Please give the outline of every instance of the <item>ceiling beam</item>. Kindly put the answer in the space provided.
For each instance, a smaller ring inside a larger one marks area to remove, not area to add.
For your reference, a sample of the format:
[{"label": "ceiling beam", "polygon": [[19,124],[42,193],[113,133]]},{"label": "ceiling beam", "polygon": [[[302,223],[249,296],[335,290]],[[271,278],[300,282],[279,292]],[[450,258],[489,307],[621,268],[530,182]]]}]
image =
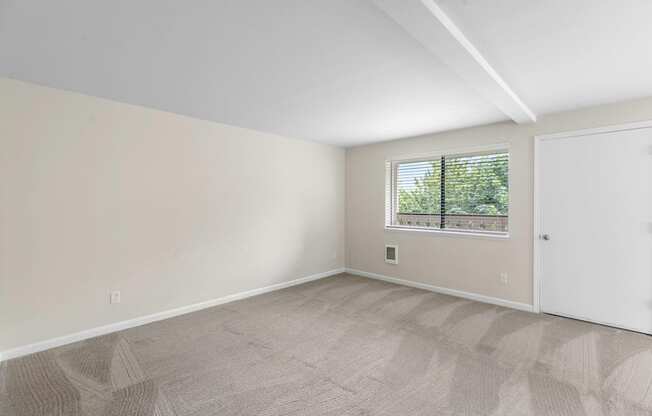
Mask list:
[{"label": "ceiling beam", "polygon": [[458,27],[440,7],[434,0],[374,0],[375,4],[406,30],[413,37],[434,54],[481,95],[517,123],[526,123],[536,121],[536,116],[508,85]]}]

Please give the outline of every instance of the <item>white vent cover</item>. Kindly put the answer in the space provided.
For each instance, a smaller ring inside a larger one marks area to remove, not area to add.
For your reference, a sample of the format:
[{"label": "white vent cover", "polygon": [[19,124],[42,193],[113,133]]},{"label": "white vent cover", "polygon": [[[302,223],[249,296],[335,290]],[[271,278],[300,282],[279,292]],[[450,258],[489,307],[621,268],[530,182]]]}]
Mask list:
[{"label": "white vent cover", "polygon": [[385,262],[392,264],[398,264],[398,246],[396,245],[385,245]]}]

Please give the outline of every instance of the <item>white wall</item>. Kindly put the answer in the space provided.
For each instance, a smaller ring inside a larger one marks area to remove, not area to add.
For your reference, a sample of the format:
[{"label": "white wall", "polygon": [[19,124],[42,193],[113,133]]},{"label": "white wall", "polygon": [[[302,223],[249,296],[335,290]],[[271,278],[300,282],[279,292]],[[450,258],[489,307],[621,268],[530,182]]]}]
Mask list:
[{"label": "white wall", "polygon": [[[66,334],[339,268],[344,266],[345,153],[343,149],[276,136],[0,78],[0,351]],[[108,303],[110,290],[122,291],[122,304],[112,306]]]},{"label": "white wall", "polygon": [[[652,98],[545,116],[535,124],[517,125],[511,123],[502,123],[352,148],[347,153],[347,266],[354,269],[441,287],[458,290],[525,304],[532,304],[532,266],[533,136],[543,134],[652,119]],[[385,158],[495,143],[509,143],[511,147],[510,164],[511,193],[510,216],[510,238],[505,240],[459,236],[447,236],[431,233],[384,230]],[[385,264],[383,256],[384,244],[398,244],[400,265]],[[506,286],[500,283],[500,272],[508,272],[509,282]]]}]

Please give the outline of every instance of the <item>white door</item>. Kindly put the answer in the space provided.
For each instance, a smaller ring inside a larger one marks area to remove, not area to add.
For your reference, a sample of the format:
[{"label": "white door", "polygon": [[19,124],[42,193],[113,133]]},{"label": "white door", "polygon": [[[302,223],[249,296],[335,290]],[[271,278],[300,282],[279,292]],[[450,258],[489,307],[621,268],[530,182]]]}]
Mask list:
[{"label": "white door", "polygon": [[537,145],[538,169],[537,168],[539,219],[538,242],[540,293],[540,307],[543,312],[566,316],[648,333],[652,333],[652,128],[633,129],[561,138],[541,138]]}]

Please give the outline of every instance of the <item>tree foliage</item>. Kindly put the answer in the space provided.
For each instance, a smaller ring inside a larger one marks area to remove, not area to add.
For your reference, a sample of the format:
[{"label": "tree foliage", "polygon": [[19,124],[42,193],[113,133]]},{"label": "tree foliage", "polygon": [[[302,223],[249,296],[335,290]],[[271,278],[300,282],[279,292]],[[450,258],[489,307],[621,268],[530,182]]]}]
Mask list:
[{"label": "tree foliage", "polygon": [[[507,154],[470,156],[446,158],[444,174],[445,198],[445,214],[507,215],[508,209],[508,169]],[[413,182],[407,186],[398,186],[399,213],[441,214],[441,160],[430,161],[430,169],[424,170],[423,174],[413,178]]]}]

